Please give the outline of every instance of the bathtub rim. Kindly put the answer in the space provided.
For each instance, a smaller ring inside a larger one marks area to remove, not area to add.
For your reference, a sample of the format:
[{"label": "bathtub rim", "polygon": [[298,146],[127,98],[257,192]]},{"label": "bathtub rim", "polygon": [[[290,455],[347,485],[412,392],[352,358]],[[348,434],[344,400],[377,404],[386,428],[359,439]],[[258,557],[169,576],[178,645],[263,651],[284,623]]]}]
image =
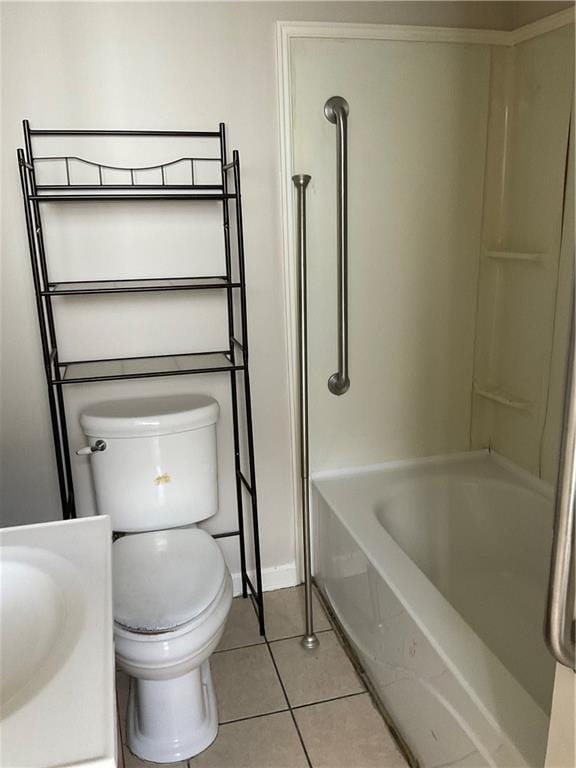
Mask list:
[{"label": "bathtub rim", "polygon": [[[480,450],[388,462],[381,464],[316,472],[311,477],[311,486],[323,499],[407,612],[486,719],[521,756],[528,766],[535,765],[535,757],[545,753],[549,717],[531,696],[394,539],[369,509],[351,521],[340,500],[329,494],[330,481],[433,465],[438,466],[488,459],[508,471],[519,483],[552,502],[554,495],[552,487],[491,450]],[[493,692],[489,683],[495,676],[499,682],[497,711]],[[483,668],[491,670],[489,674],[476,672],[474,663],[480,657],[483,661]],[[502,701],[513,702],[512,706],[505,706],[503,715]],[[513,703],[523,702],[522,710]],[[316,535],[316,509],[313,501]]]},{"label": "bathtub rim", "polygon": [[331,469],[312,471],[309,476],[311,482],[335,479],[341,479],[419,467],[448,465],[454,463],[465,463],[488,457],[501,467],[509,471],[515,478],[540,495],[551,501],[555,499],[555,489],[553,485],[539,478],[535,477],[526,470],[492,449],[486,448],[437,455],[395,459],[389,461],[368,465],[351,466]]}]

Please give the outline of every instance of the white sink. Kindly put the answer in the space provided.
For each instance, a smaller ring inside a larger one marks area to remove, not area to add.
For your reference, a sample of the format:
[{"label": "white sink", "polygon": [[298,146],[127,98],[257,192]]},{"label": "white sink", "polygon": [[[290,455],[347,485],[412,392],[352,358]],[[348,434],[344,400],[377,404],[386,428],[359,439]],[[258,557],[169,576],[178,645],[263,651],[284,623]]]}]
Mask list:
[{"label": "white sink", "polygon": [[0,531],[0,661],[1,673],[0,696],[0,767],[5,768],[29,767],[50,768],[81,765],[107,768],[115,765],[115,732],[112,621],[110,578],[110,530],[108,517],[99,517],[4,529]]},{"label": "white sink", "polygon": [[56,673],[66,659],[79,636],[84,616],[84,604],[82,600],[82,576],[72,564],[54,553],[30,547],[3,546],[1,550],[0,571],[0,601],[1,609],[0,642],[2,665],[2,685],[0,691],[0,716],[4,717],[21,706]]}]

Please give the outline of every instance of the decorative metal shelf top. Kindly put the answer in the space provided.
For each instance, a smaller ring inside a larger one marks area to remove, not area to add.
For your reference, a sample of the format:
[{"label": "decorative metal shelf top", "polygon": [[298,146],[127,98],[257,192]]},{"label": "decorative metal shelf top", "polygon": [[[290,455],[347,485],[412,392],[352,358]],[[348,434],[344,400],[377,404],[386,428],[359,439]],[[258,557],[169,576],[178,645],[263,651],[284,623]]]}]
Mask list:
[{"label": "decorative metal shelf top", "polygon": [[189,131],[141,130],[99,130],[49,129],[33,129],[29,127],[28,121],[24,121],[29,136],[117,136],[134,137],[138,136],[145,137],[178,137],[201,138],[221,138],[221,131]]},{"label": "decorative metal shelf top", "polygon": [[[66,183],[52,184],[37,184],[36,190],[107,190],[111,189],[124,190],[144,189],[153,190],[172,190],[176,189],[199,190],[223,190],[222,184],[204,183],[196,184],[199,163],[214,163],[221,164],[221,157],[199,157],[185,156],[163,163],[145,166],[119,166],[92,161],[75,155],[69,156],[41,156],[33,158],[33,164],[50,163],[62,166],[66,177]],[[77,183],[73,181],[73,171],[78,172],[82,165],[97,172],[97,183]],[[175,170],[178,166],[189,175],[190,183],[166,181],[169,169]],[[127,175],[130,183],[117,183],[105,180],[108,173],[117,176]],[[150,183],[150,176],[158,176],[155,183]],[[147,175],[147,180],[141,180],[143,175]]]},{"label": "decorative metal shelf top", "polygon": [[82,202],[97,201],[112,202],[130,200],[152,201],[171,200],[188,200],[219,201],[229,199],[236,199],[236,194],[185,194],[181,193],[153,194],[88,194],[84,195],[72,194],[64,194],[56,195],[44,194],[29,195],[30,201],[45,202]]}]

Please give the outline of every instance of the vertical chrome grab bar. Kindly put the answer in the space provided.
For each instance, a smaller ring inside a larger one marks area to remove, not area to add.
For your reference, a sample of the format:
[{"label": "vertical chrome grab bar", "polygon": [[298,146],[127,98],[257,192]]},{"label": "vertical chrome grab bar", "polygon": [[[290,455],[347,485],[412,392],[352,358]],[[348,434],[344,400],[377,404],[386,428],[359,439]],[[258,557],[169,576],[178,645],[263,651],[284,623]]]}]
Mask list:
[{"label": "vertical chrome grab bar", "polygon": [[339,96],[333,96],[327,100],[324,106],[324,113],[327,119],[337,127],[337,184],[338,194],[337,217],[337,254],[338,276],[338,371],[331,375],[328,381],[328,389],[333,394],[339,396],[347,392],[350,386],[348,356],[348,192],[347,149],[347,119],[349,112],[349,106],[346,100]]},{"label": "vertical chrome grab bar", "polygon": [[313,628],[312,586],[311,575],[311,540],[309,490],[308,393],[307,306],[306,198],[306,189],[311,179],[309,175],[299,174],[292,177],[297,193],[298,211],[297,215],[298,269],[298,306],[299,374],[299,399],[301,486],[303,525],[303,541],[305,596],[305,633],[301,640],[302,647],[311,650],[319,646],[319,642]]},{"label": "vertical chrome grab bar", "polygon": [[575,668],[574,622],[573,607],[568,616],[568,599],[570,592],[571,563],[574,556],[574,524],[576,493],[576,378],[575,365],[576,357],[575,304],[573,295],[570,343],[564,409],[563,430],[556,495],[554,531],[551,557],[545,632],[546,641],[549,649],[558,662],[573,669]]}]

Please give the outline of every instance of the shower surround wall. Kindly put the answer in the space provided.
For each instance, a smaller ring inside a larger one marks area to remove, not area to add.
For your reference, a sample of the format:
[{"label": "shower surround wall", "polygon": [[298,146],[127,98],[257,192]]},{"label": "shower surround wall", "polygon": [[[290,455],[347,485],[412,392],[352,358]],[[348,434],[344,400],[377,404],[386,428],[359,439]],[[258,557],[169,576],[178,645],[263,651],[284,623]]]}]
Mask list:
[{"label": "shower surround wall", "polygon": [[[561,414],[570,278],[570,249],[560,258],[564,182],[573,77],[573,24],[511,46],[398,40],[294,39],[291,44],[294,151],[294,170],[312,174],[308,195],[311,458],[312,472],[490,447],[548,483],[555,479]],[[336,92],[349,100],[349,215],[350,391],[340,399],[330,395],[325,384],[336,363],[335,131],[321,113],[325,97]]]},{"label": "shower surround wall", "polygon": [[[563,204],[570,115],[573,91],[574,25],[530,39],[509,49],[493,49],[491,100],[480,270],[472,429],[472,447],[491,447],[533,474],[553,484],[556,478],[570,299],[573,225],[566,219],[564,246],[561,250],[563,208],[573,222],[573,202]],[[569,193],[573,190],[573,173],[566,186]],[[494,395],[500,402],[486,398]]]},{"label": "shower surround wall", "polygon": [[[382,40],[324,39],[304,38],[292,41],[294,170],[312,174],[308,197],[310,405],[311,467],[313,471],[369,464],[399,458],[446,453],[469,448],[476,303],[490,81],[490,48],[484,45]],[[349,224],[350,390],[341,398],[329,394],[325,383],[337,364],[336,321],[335,130],[321,112],[327,96],[342,95],[349,101]]]}]

